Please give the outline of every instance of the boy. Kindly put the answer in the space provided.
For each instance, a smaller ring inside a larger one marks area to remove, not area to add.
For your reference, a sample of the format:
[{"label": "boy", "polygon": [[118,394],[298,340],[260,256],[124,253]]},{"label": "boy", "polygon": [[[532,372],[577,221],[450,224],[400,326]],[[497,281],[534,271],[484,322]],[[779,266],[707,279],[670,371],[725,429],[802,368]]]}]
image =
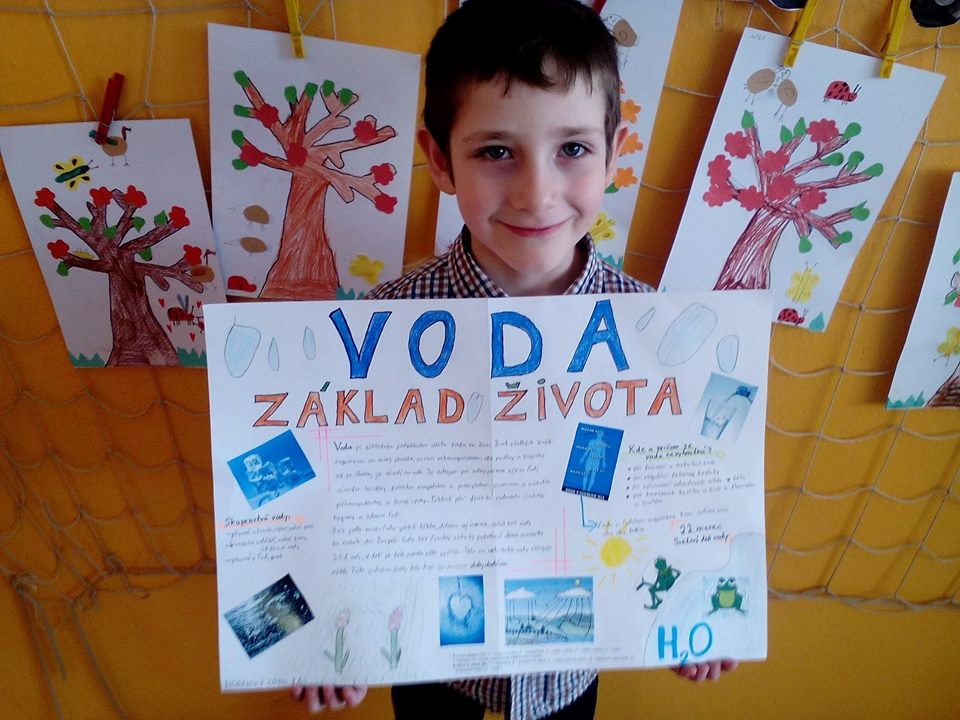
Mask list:
[{"label": "boy", "polygon": [[[426,58],[425,128],[417,133],[435,183],[444,193],[455,194],[466,226],[448,253],[419,269],[373,290],[367,297],[381,299],[490,297],[651,291],[650,287],[605,264],[598,256],[588,232],[598,213],[627,129],[620,119],[618,58],[614,40],[595,12],[575,0],[467,0],[437,31]],[[594,718],[598,673],[589,670],[393,687],[392,698],[397,720],[406,720],[429,715],[460,720],[481,719],[486,708],[516,720]],[[311,712],[356,705],[364,698],[365,687],[294,688],[294,697],[306,700]],[[736,664],[726,661],[685,666],[675,671],[691,679],[715,678]]]}]

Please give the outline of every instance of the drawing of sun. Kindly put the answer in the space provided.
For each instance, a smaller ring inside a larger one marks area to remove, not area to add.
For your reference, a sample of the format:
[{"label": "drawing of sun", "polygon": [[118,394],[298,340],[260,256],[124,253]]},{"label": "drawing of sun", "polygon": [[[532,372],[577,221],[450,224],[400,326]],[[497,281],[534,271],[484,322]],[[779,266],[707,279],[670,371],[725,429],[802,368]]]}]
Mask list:
[{"label": "drawing of sun", "polygon": [[[628,524],[624,523],[620,530],[614,533],[609,533],[600,541],[588,535],[586,539],[588,544],[597,549],[596,553],[584,554],[583,558],[587,560],[599,561],[599,564],[586,569],[599,578],[597,587],[601,587],[609,577],[611,584],[616,585],[618,571],[632,578],[638,576],[640,570],[634,566],[640,566],[643,548],[636,548],[627,537],[625,532]],[[643,540],[646,536],[636,536],[634,542]]]}]

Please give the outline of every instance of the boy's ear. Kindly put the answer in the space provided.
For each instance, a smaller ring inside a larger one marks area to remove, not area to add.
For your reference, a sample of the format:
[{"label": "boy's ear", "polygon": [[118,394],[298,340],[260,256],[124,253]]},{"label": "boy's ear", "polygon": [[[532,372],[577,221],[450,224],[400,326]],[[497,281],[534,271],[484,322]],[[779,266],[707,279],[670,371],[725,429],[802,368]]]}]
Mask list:
[{"label": "boy's ear", "polygon": [[451,195],[455,194],[453,179],[449,161],[429,131],[421,127],[417,132],[417,140],[427,159],[430,172],[434,182],[440,191]]},{"label": "boy's ear", "polygon": [[621,122],[615,130],[609,153],[607,172],[605,182],[607,186],[613,181],[613,177],[617,164],[617,159],[619,158],[623,144],[628,134],[628,127],[626,122]]}]

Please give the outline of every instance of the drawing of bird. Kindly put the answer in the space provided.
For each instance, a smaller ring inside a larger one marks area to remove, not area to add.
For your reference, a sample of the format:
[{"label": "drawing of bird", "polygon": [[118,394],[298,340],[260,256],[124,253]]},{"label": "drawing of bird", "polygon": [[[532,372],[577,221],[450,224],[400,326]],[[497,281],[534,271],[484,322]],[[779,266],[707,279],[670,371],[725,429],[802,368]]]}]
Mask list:
[{"label": "drawing of bird", "polygon": [[[124,165],[129,165],[126,155],[128,149],[127,134],[133,130],[129,127],[123,125],[120,136],[108,136],[104,142],[100,147],[107,156],[111,158],[111,166],[114,166],[114,158],[123,156],[124,161]],[[96,137],[96,131],[90,131],[90,137]]]}]

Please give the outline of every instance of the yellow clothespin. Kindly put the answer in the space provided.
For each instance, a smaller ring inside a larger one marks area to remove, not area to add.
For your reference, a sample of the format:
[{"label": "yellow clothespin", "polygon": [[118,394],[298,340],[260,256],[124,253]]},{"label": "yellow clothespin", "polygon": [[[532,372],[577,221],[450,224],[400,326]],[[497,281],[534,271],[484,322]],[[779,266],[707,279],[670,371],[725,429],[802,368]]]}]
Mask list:
[{"label": "yellow clothespin", "polygon": [[299,6],[299,0],[285,0],[285,3],[292,46],[295,57],[300,58],[305,58],[306,54],[303,42],[303,36]]},{"label": "yellow clothespin", "polygon": [[806,4],[801,11],[800,16],[794,29],[791,35],[791,40],[783,63],[784,67],[793,67],[799,50],[805,39],[810,27],[815,9],[817,4],[817,0],[807,0]]},{"label": "yellow clothespin", "polygon": [[880,74],[881,78],[890,78],[896,58],[898,54],[910,4],[909,0],[895,0],[891,17],[890,29],[881,54],[882,60]]}]

